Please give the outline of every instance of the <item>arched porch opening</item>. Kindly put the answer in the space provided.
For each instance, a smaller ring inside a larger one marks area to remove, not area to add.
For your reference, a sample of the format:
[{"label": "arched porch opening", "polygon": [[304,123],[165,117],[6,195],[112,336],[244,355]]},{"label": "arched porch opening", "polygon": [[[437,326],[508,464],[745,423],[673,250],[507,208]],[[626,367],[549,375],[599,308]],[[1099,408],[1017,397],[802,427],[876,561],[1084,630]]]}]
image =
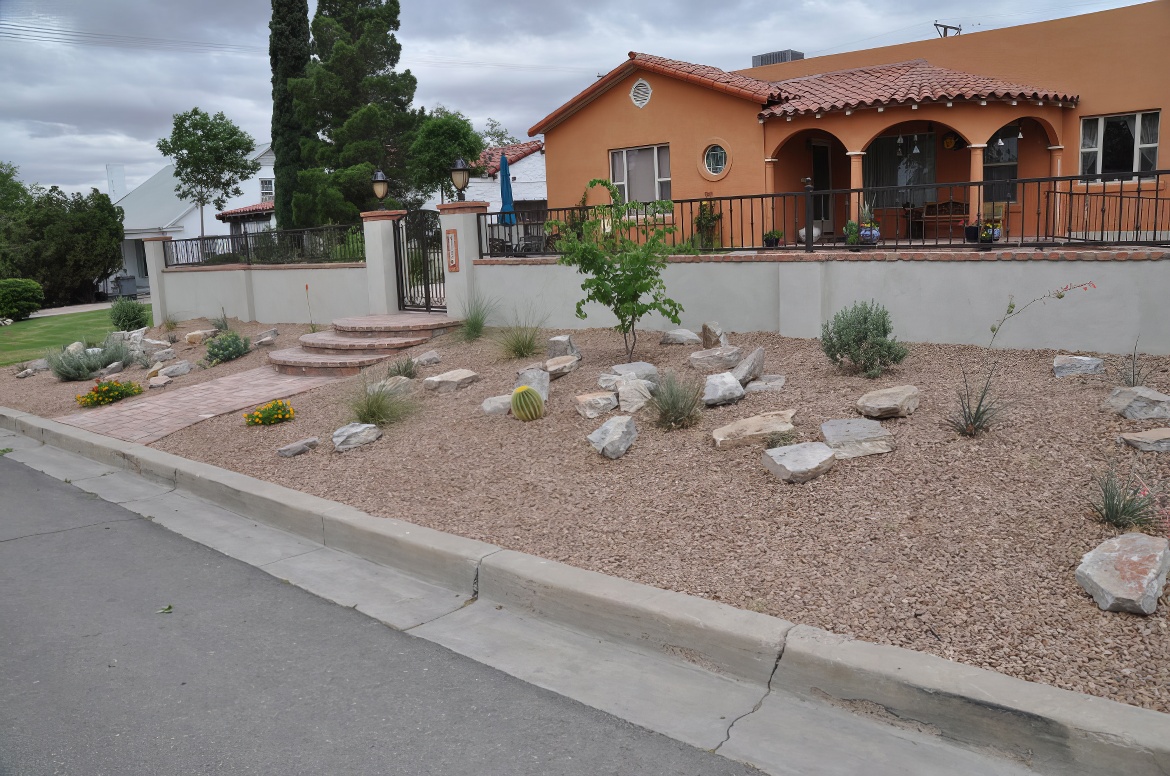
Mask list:
[{"label": "arched porch opening", "polygon": [[[814,127],[795,132],[782,141],[768,159],[768,173],[773,192],[790,196],[779,198],[776,206],[783,211],[777,214],[777,222],[785,221],[786,242],[793,242],[805,225],[802,202],[805,190],[804,178],[810,179],[815,192],[849,188],[850,182],[850,164],[845,144],[831,132]],[[822,236],[839,235],[849,215],[845,199],[825,194],[814,194],[813,205],[814,231]]]}]

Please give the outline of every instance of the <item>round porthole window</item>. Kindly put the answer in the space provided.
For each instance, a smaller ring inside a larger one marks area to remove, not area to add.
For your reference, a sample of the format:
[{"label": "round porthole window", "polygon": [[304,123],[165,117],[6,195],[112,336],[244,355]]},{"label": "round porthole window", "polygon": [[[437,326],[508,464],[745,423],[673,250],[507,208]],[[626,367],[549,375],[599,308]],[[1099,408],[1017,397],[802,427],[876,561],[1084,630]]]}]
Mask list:
[{"label": "round porthole window", "polygon": [[713,175],[720,175],[725,169],[727,165],[727,155],[725,149],[719,145],[712,145],[707,148],[704,157],[704,164],[708,172]]}]

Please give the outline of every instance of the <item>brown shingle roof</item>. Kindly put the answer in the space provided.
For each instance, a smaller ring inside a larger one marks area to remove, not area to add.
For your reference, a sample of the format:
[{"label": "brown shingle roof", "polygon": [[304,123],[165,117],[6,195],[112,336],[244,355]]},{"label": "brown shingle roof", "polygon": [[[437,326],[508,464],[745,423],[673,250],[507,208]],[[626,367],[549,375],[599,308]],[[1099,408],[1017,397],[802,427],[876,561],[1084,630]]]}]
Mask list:
[{"label": "brown shingle roof", "polygon": [[484,169],[484,174],[494,176],[499,172],[501,154],[507,157],[508,163],[512,165],[524,158],[543,149],[545,143],[541,140],[534,140],[525,142],[503,146],[494,147],[486,149],[482,152],[475,166]]},{"label": "brown shingle roof", "polygon": [[760,114],[761,118],[913,102],[948,100],[1002,99],[1024,99],[1076,103],[1077,95],[1013,83],[996,77],[975,74],[933,66],[922,59],[903,62],[831,72],[780,81],[773,84],[778,93],[777,104],[765,108]]}]

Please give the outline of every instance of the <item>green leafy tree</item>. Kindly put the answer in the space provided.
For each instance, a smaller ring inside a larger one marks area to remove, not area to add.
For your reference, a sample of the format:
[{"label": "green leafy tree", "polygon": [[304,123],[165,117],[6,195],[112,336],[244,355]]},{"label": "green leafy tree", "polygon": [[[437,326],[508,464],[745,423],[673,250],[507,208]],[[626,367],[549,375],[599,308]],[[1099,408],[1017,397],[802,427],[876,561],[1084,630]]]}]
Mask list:
[{"label": "green leafy tree", "polygon": [[93,188],[88,195],[76,194],[68,195],[55,186],[50,188],[32,187],[26,205],[0,226],[0,276],[31,279],[41,283],[48,306],[93,301],[97,283],[114,273],[122,266],[123,210],[113,204],[108,196]]},{"label": "green leafy tree", "polygon": [[511,134],[507,128],[503,127],[501,123],[495,119],[489,117],[484,131],[480,133],[485,148],[491,148],[515,144],[523,142]]},{"label": "green leafy tree", "polygon": [[250,135],[240,129],[221,112],[211,115],[196,107],[186,113],[174,114],[172,136],[158,140],[157,148],[163,155],[173,159],[178,182],[174,191],[184,200],[194,202],[200,208],[200,237],[204,236],[203,209],[208,204],[213,204],[218,209],[223,209],[228,198],[242,195],[240,183],[256,174],[262,165],[250,157],[255,150],[255,141]]},{"label": "green leafy tree", "polygon": [[288,82],[291,78],[304,78],[310,58],[310,32],[307,0],[272,0],[272,14],[270,25],[269,51],[272,75],[272,91],[273,109],[271,127],[272,148],[275,157],[274,172],[274,193],[275,213],[278,226],[288,229],[295,225],[292,204],[297,184],[297,175],[305,168],[300,145],[313,137],[296,114]]},{"label": "green leafy tree", "polygon": [[0,219],[9,216],[24,207],[29,200],[29,192],[27,188],[18,178],[19,169],[13,164],[6,162],[0,162]]},{"label": "green leafy tree", "polygon": [[450,169],[456,158],[462,158],[470,164],[475,164],[484,148],[483,140],[473,127],[470,121],[461,114],[443,109],[438,109],[422,123],[411,145],[407,172],[411,187],[419,194],[425,197],[440,189],[448,198],[454,197],[455,191],[450,179]]},{"label": "green leafy tree", "polygon": [[636,325],[646,313],[657,312],[677,325],[683,308],[679,303],[667,297],[662,275],[669,249],[663,238],[675,230],[666,224],[667,217],[673,215],[673,202],[659,201],[647,204],[624,202],[615,186],[606,179],[594,179],[589,182],[584,196],[594,187],[604,187],[609,193],[612,204],[594,206],[580,223],[548,221],[546,229],[559,235],[556,247],[562,254],[558,263],[576,268],[579,273],[589,277],[581,284],[587,296],[576,304],[576,317],[586,319],[584,305],[590,302],[599,303],[611,311],[618,320],[616,329],[622,333],[627,357],[632,360],[637,340]]},{"label": "green leafy tree", "polygon": [[313,54],[304,78],[291,78],[288,83],[298,115],[312,136],[301,144],[307,168],[298,175],[298,188],[292,204],[297,224],[357,223],[360,212],[378,207],[370,184],[375,169],[381,169],[390,181],[390,198],[401,203],[410,191],[405,164],[413,136],[425,113],[411,108],[417,81],[409,71],[395,72],[402,49],[393,32],[399,29],[399,3],[395,0],[320,0],[311,26]]}]

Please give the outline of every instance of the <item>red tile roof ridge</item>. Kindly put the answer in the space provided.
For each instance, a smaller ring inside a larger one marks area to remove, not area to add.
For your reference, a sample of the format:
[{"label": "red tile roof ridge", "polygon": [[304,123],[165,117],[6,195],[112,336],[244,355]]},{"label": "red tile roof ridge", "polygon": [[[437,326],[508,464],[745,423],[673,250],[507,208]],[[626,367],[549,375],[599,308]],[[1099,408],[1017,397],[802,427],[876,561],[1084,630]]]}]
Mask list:
[{"label": "red tile roof ridge", "polygon": [[267,201],[223,211],[216,213],[216,218],[222,220],[228,217],[258,213],[271,212],[275,210],[275,205],[274,201]]},{"label": "red tile roof ridge", "polygon": [[524,158],[542,150],[544,146],[543,140],[536,139],[507,145],[488,148],[482,152],[475,166],[482,168],[487,175],[496,175],[499,171],[501,155],[505,155],[510,166]]}]

